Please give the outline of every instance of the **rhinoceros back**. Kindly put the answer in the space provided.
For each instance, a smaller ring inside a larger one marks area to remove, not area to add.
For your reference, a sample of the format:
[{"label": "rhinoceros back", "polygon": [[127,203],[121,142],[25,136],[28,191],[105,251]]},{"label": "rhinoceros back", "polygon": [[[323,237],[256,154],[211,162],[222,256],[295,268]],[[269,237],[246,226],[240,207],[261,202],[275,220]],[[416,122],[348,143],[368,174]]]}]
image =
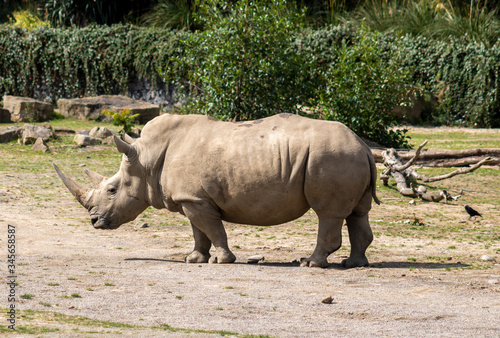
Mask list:
[{"label": "rhinoceros back", "polygon": [[[315,120],[287,114],[283,114],[259,120],[237,123],[216,121],[203,116],[162,116],[154,120],[143,129],[142,145],[151,153],[158,152],[157,156],[163,159],[161,182],[164,197],[176,202],[208,200],[218,208],[224,220],[239,223],[259,225],[270,225],[282,223],[298,218],[311,207],[322,207],[326,195],[337,196],[341,201],[343,196],[348,196],[346,211],[361,198],[360,194],[370,186],[370,169],[365,148],[361,140],[342,124]],[[349,193],[353,188],[362,192],[355,194]]]}]

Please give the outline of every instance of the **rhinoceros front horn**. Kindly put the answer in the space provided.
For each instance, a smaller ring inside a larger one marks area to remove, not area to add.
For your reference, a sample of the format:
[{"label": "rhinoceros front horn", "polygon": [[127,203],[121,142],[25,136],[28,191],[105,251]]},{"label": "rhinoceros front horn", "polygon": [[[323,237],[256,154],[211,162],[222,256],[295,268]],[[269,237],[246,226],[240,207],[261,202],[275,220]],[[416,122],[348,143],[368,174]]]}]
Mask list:
[{"label": "rhinoceros front horn", "polygon": [[54,168],[56,171],[59,177],[72,194],[73,194],[79,203],[87,209],[89,209],[88,201],[86,200],[86,196],[88,192],[90,189],[89,189],[78,183],[74,181],[68,177],[53,163]]}]

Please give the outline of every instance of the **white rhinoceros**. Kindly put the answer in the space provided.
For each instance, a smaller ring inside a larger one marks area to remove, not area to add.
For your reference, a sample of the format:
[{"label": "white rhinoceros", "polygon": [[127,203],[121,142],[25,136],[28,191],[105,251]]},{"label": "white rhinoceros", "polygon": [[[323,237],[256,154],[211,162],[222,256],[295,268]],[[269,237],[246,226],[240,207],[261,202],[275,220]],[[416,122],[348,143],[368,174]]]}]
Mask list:
[{"label": "white rhinoceros", "polygon": [[[201,115],[166,115],[151,120],[144,128],[141,136],[137,141],[125,136],[125,141],[115,136],[116,147],[124,155],[119,172],[109,179],[92,172],[86,171],[96,188],[88,189],[68,178],[54,165],[60,178],[75,197],[89,212],[93,227],[99,229],[116,229],[122,224],[133,220],[149,206],[181,213],[189,218],[193,229],[195,244],[193,252],[186,257],[187,263],[233,263],[236,258],[229,248],[222,221],[263,226],[279,224],[296,219],[311,208],[318,214],[319,226],[316,247],[311,257],[301,259],[301,266],[328,267],[327,257],[341,246],[341,227],[346,219],[351,245],[351,256],[341,263],[346,267],[364,266],[369,264],[364,252],[374,238],[367,218],[373,198],[379,204],[375,193],[376,167],[370,150],[361,139],[341,123],[315,120],[290,114],[282,114],[250,122],[223,122]],[[216,249],[215,257],[210,257],[209,252],[212,243]]]}]

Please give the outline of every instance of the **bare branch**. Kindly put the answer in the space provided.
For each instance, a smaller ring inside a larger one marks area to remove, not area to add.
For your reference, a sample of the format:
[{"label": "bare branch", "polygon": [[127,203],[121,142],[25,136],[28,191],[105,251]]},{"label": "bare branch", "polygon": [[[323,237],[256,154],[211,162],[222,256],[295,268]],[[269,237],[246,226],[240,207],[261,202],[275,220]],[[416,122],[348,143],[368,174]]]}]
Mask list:
[{"label": "bare branch", "polygon": [[429,141],[425,140],[417,149],[414,156],[404,165],[402,166],[396,165],[393,169],[397,171],[403,171],[410,167],[419,157],[422,149],[427,143]]},{"label": "bare branch", "polygon": [[492,159],[489,157],[487,157],[470,167],[462,168],[456,170],[450,173],[438,176],[421,178],[425,182],[433,182],[442,180],[447,179],[453,177],[457,175],[469,173],[474,171]]}]

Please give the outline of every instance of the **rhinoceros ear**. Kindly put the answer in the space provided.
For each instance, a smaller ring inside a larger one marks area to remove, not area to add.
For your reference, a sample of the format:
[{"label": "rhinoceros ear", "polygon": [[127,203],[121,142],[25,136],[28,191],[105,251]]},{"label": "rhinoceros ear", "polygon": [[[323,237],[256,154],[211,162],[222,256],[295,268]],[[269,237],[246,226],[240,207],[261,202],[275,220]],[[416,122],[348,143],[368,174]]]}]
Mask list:
[{"label": "rhinoceros ear", "polygon": [[105,177],[95,172],[87,170],[85,170],[85,172],[89,177],[92,183],[96,186],[98,186],[102,181],[106,179]]},{"label": "rhinoceros ear", "polygon": [[120,139],[118,136],[114,135],[114,140],[117,147],[118,151],[126,155],[129,159],[129,160],[133,160],[137,157],[137,153],[134,147],[126,142]]}]

